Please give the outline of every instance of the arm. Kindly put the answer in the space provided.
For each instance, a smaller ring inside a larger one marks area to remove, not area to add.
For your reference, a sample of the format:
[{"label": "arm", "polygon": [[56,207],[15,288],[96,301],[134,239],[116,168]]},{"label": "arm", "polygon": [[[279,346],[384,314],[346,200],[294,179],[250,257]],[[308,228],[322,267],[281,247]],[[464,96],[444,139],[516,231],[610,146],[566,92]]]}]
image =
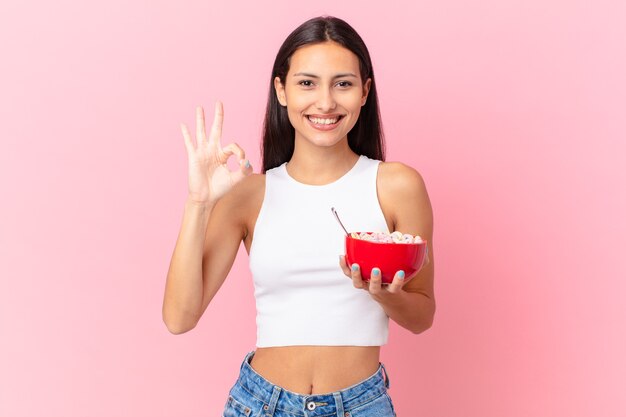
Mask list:
[{"label": "arm", "polygon": [[[252,167],[245,158],[245,152],[236,142],[222,147],[220,139],[223,119],[223,104],[217,100],[213,122],[208,139],[205,128],[204,111],[200,105],[196,109],[196,138],[195,143],[186,125],[180,124],[189,161],[189,196],[185,206],[183,221],[168,271],[162,310],[163,319],[169,331],[175,334],[183,333],[194,328],[211,300],[224,281],[232,265],[245,230],[240,207],[244,205],[237,204],[242,194],[239,190],[245,189],[246,179],[251,177]],[[231,155],[237,155],[241,168],[233,173],[229,170],[226,164]]]},{"label": "arm", "polygon": [[354,287],[365,290],[381,305],[387,315],[398,324],[416,334],[424,331],[432,326],[435,310],[435,301],[433,287],[434,272],[433,237],[433,218],[431,206],[423,179],[417,171],[401,163],[395,162],[380,164],[377,186],[380,204],[386,215],[390,216],[395,230],[414,235],[418,235],[427,240],[428,250],[424,265],[413,275],[403,279],[397,272],[391,284],[383,286],[380,277],[372,275],[369,282],[362,280],[357,264],[352,265],[357,268],[353,272],[346,264],[345,256],[340,256],[340,265],[345,275],[352,279]]},{"label": "arm", "polygon": [[432,326],[436,307],[434,292],[434,260],[433,237],[433,215],[432,208],[424,180],[416,170],[406,165],[399,163],[391,163],[386,166],[390,172],[382,177],[386,184],[381,187],[393,207],[393,214],[395,229],[402,232],[420,236],[427,240],[428,251],[424,266],[412,277],[406,277],[405,284],[401,283],[396,297],[383,297],[379,301],[388,316],[402,326],[417,334],[426,330]]},{"label": "arm", "polygon": [[195,327],[211,301],[225,280],[232,266],[241,241],[245,235],[245,228],[243,222],[243,204],[238,204],[238,199],[244,194],[248,177],[236,185],[213,205],[202,205],[186,201],[182,226],[171,261],[167,277],[162,313],[164,322],[171,333],[176,334],[187,332]]},{"label": "arm", "polygon": [[162,312],[163,319],[169,331],[175,334],[182,333],[194,327],[194,323],[201,305],[203,280],[202,279],[202,266],[201,262],[203,249],[204,237],[208,222],[213,206],[196,203],[187,199],[185,206],[182,225],[171,260],[167,276]]}]

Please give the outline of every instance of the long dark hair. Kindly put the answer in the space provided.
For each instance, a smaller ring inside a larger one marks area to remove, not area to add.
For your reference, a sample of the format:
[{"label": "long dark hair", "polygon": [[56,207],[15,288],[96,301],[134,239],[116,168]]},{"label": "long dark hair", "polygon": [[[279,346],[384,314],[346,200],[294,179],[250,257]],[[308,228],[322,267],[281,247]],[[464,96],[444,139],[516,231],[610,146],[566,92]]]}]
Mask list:
[{"label": "long dark hair", "polygon": [[360,76],[363,83],[371,77],[371,83],[366,104],[361,107],[359,117],[355,125],[348,133],[348,143],[353,152],[374,159],[385,161],[385,146],[373,68],[369,53],[363,40],[349,24],[338,18],[330,16],[319,16],[304,22],[287,37],[277,53],[273,67],[263,128],[263,140],[261,150],[263,164],[262,173],[289,161],[294,151],[295,130],[289,121],[287,108],[280,105],[274,87],[274,79],[277,75],[285,86],[291,57],[296,50],[305,45],[332,41],[352,51],[359,59]]}]

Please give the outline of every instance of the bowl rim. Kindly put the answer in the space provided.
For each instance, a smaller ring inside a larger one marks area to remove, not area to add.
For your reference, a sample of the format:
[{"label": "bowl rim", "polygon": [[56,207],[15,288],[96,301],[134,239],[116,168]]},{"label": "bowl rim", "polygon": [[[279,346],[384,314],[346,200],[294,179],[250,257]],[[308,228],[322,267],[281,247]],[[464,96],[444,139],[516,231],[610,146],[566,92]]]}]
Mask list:
[{"label": "bowl rim", "polygon": [[[406,243],[384,242],[380,242],[364,240],[363,239],[355,238],[350,235],[346,235],[346,239],[350,239],[353,240],[367,243],[371,244],[384,245],[408,245],[406,246],[414,245],[418,246],[421,245],[425,245],[429,242],[425,239],[422,239],[422,242],[416,243],[417,242]],[[364,233],[362,232],[356,232],[359,233]],[[365,232],[368,233],[373,233],[371,232]]]}]

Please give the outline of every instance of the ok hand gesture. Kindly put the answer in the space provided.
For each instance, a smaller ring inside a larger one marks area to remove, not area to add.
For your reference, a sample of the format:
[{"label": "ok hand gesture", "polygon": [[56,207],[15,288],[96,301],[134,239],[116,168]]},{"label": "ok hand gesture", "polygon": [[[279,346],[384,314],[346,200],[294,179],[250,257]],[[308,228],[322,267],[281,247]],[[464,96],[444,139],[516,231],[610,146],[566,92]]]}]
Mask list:
[{"label": "ok hand gesture", "polygon": [[[216,101],[214,119],[208,139],[206,135],[204,113],[203,108],[199,106],[196,110],[196,145],[194,145],[186,125],[181,124],[182,131],[189,160],[189,199],[195,202],[213,204],[239,181],[251,174],[253,170],[249,162],[245,157],[245,151],[236,143],[231,143],[222,148],[221,140],[223,117],[223,106],[221,102]],[[231,155],[236,155],[239,160],[239,167],[237,171],[231,172],[226,164]]]}]

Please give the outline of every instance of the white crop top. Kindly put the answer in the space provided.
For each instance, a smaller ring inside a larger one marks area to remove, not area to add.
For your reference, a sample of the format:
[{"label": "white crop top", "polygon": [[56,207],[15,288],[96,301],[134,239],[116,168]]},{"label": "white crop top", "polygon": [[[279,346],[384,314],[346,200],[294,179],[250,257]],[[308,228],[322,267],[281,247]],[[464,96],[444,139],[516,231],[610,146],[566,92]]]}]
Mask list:
[{"label": "white crop top", "polygon": [[309,185],[298,182],[286,172],[286,163],[267,171],[264,199],[255,225],[249,260],[250,269],[253,277],[257,314],[257,347],[300,345],[334,345],[379,346],[387,343],[389,318],[379,303],[375,301],[367,291],[354,287],[350,278],[343,274],[339,264],[339,255],[345,254],[345,233],[330,210],[334,206],[348,231],[389,231],[377,197],[376,182],[379,161],[361,155],[355,165],[343,176],[334,182],[326,185]]}]

